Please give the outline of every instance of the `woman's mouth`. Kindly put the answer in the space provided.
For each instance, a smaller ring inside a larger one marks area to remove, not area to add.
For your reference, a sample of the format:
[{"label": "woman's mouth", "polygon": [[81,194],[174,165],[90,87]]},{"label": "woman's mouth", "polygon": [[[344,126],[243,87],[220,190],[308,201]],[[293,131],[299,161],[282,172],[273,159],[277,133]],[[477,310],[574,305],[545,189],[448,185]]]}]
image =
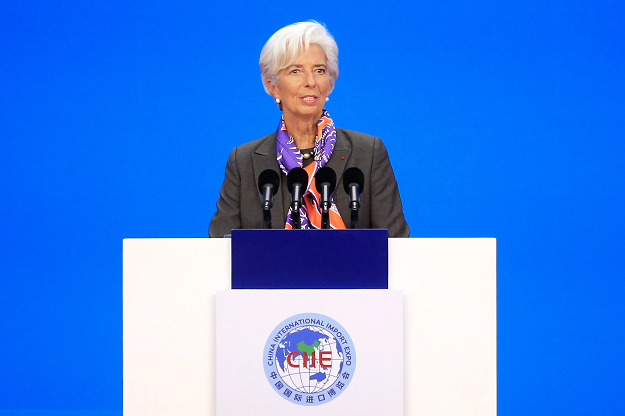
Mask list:
[{"label": "woman's mouth", "polygon": [[304,96],[300,98],[304,103],[309,104],[313,104],[317,101],[318,97],[317,96],[307,95],[309,96]]}]

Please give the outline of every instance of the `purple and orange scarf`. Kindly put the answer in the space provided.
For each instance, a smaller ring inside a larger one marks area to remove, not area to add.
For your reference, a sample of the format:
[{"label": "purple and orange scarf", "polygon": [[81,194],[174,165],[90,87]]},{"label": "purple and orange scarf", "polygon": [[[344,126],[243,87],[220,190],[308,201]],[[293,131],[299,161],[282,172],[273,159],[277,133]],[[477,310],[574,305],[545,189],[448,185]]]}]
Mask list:
[{"label": "purple and orange scarf", "polygon": [[[321,218],[320,195],[316,189],[315,182],[315,175],[319,169],[326,165],[333,152],[336,140],[336,131],[333,121],[325,109],[321,118],[317,123],[318,132],[315,141],[315,158],[305,169],[310,177],[303,198],[303,203],[300,209],[301,229],[321,229]],[[298,167],[303,167],[303,158],[299,149],[292,138],[288,133],[282,117],[277,132],[277,160],[282,171],[286,174],[292,169]],[[332,197],[332,202],[329,215],[331,229],[346,229],[345,225]],[[293,229],[292,208],[289,208],[285,225],[286,229]]]}]

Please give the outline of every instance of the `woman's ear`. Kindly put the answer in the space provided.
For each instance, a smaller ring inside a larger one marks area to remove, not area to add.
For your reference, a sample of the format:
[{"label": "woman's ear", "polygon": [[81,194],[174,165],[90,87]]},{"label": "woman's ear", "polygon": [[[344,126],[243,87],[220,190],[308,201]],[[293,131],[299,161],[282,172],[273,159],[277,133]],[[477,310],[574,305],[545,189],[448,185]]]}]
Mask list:
[{"label": "woman's ear", "polygon": [[267,84],[272,95],[274,99],[279,99],[279,93],[277,88],[274,82],[273,82],[270,77],[267,81]]}]

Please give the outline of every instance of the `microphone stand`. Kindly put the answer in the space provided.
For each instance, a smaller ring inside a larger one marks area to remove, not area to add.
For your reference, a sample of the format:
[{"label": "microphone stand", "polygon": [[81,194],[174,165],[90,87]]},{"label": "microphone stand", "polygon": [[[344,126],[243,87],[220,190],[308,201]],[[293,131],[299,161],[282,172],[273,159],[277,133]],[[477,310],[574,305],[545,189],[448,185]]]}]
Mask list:
[{"label": "microphone stand", "polygon": [[308,181],[308,174],[303,168],[297,167],[290,170],[287,175],[287,186],[292,195],[291,204],[291,214],[293,229],[301,229],[301,222],[300,209],[302,205],[303,192],[305,192]]},{"label": "microphone stand", "polygon": [[321,196],[321,206],[322,210],[321,229],[329,229],[329,210],[331,198],[330,188],[330,184],[326,182],[321,184],[322,189]]},{"label": "microphone stand", "polygon": [[351,167],[344,172],[343,181],[344,189],[348,195],[349,199],[349,204],[351,216],[350,221],[350,229],[356,229],[358,225],[360,202],[360,194],[364,189],[364,175],[360,169],[356,167]]},{"label": "microphone stand", "polygon": [[315,186],[320,195],[320,203],[322,212],[321,215],[321,229],[330,229],[329,210],[331,205],[332,197],[336,184],[336,173],[332,168],[325,166],[318,170],[316,174],[316,179]]},{"label": "microphone stand", "polygon": [[258,182],[258,188],[262,196],[263,223],[264,229],[271,229],[271,209],[273,206],[273,197],[279,188],[280,180],[278,173],[271,169],[266,169],[259,175]]},{"label": "microphone stand", "polygon": [[264,229],[271,229],[271,211],[268,209],[264,209],[263,212],[263,217]]},{"label": "microphone stand", "polygon": [[272,196],[273,198],[273,187],[270,183],[264,186],[264,193],[263,197],[265,201],[263,205],[263,221],[265,229],[272,229],[271,222],[271,209],[273,205]]},{"label": "microphone stand", "polygon": [[358,221],[359,213],[359,185],[356,183],[350,183],[348,186],[349,190],[350,208],[351,213],[350,222],[350,229],[356,229]]},{"label": "microphone stand", "polygon": [[358,222],[359,210],[357,209],[353,210],[351,210],[350,227],[350,229],[356,229],[357,227]]},{"label": "microphone stand", "polygon": [[300,205],[299,201],[295,200],[294,200],[292,205],[292,209],[291,214],[292,212],[293,229],[301,229],[301,220],[300,213],[299,208],[300,210]]}]

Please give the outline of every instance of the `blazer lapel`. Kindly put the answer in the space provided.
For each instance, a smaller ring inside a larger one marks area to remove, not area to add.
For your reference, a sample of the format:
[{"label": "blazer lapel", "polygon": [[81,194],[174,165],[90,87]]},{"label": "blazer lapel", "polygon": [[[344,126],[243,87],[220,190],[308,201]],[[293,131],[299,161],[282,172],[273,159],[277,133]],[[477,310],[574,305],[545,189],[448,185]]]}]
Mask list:
[{"label": "blazer lapel", "polygon": [[[276,155],[276,132],[267,137],[255,151],[252,155],[252,161],[254,176],[257,179],[264,170],[269,169],[276,171],[280,177],[280,188],[286,188],[286,181],[282,179],[284,176],[277,162]],[[274,195],[273,202],[273,207],[271,211],[272,217],[272,228],[284,228],[285,213],[283,193],[283,189],[278,189],[278,192]]]},{"label": "blazer lapel", "polygon": [[337,178],[337,187],[334,194],[335,196],[339,192],[344,192],[338,189],[338,185],[341,180],[352,151],[351,144],[343,132],[337,129],[337,138],[332,155],[326,166],[331,167],[335,171]]},{"label": "blazer lapel", "polygon": [[341,130],[337,129],[337,138],[334,150],[330,159],[326,166],[331,167],[335,172],[337,177],[336,188],[333,194],[333,199],[346,226],[349,227],[349,218],[350,213],[348,200],[343,188],[341,180],[352,151],[351,143],[344,133]]}]

